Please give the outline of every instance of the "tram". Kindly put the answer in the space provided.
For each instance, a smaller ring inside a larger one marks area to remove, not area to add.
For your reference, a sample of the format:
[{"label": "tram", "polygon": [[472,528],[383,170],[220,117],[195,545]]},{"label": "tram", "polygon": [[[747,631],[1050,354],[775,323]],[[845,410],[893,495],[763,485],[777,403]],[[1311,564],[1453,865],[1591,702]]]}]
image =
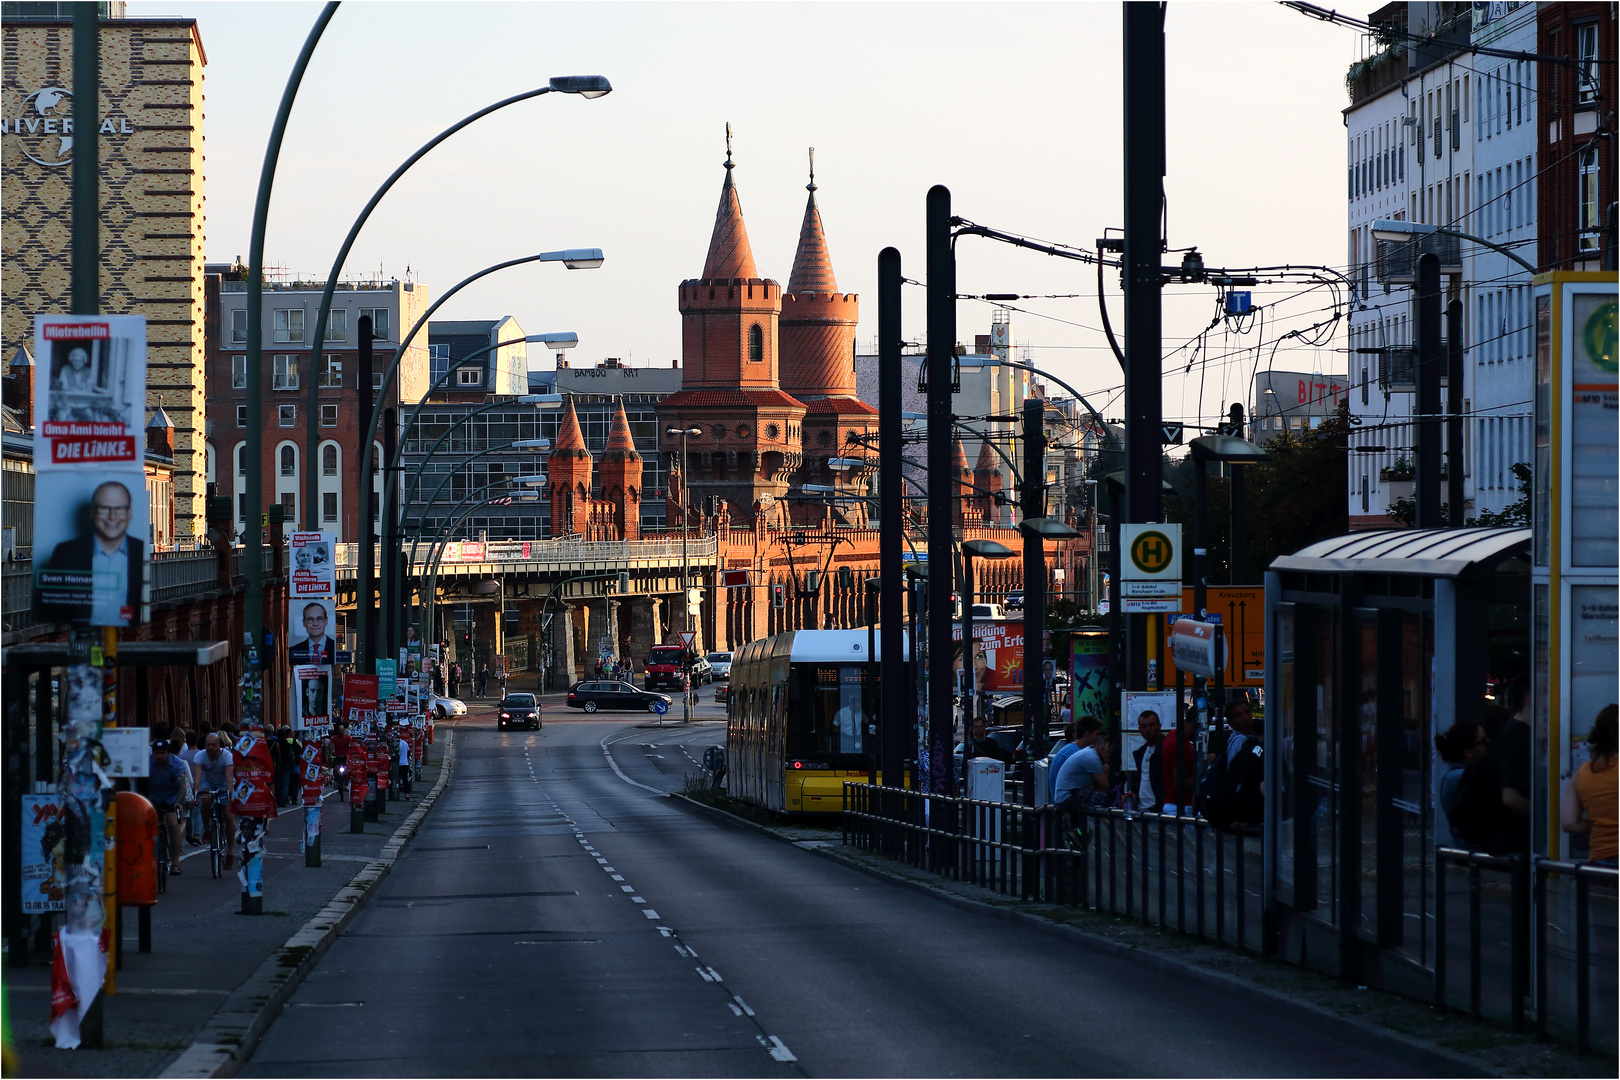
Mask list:
[{"label": "tram", "polygon": [[726,792],[730,797],[787,814],[840,813],[844,807],[843,784],[850,780],[866,781],[880,752],[881,719],[880,643],[865,630],[808,630],[788,632],[750,642],[733,653],[728,704]]}]

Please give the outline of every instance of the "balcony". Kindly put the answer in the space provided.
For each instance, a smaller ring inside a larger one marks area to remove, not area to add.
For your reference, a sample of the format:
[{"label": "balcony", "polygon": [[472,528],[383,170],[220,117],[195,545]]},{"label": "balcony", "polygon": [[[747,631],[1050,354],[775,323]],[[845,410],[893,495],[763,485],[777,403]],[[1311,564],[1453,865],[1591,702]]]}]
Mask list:
[{"label": "balcony", "polygon": [[1441,276],[1462,274],[1460,239],[1454,236],[1431,233],[1419,235],[1404,241],[1377,240],[1375,250],[1376,269],[1378,280],[1385,285],[1414,285],[1416,281],[1417,263],[1420,255],[1432,253],[1439,258]]},{"label": "balcony", "polygon": [[[1383,393],[1415,393],[1417,389],[1418,359],[1417,348],[1409,346],[1387,347],[1378,357],[1378,384]],[[1441,387],[1447,386],[1449,381],[1445,372],[1445,366],[1449,343],[1442,338],[1439,361],[1442,366]]]}]

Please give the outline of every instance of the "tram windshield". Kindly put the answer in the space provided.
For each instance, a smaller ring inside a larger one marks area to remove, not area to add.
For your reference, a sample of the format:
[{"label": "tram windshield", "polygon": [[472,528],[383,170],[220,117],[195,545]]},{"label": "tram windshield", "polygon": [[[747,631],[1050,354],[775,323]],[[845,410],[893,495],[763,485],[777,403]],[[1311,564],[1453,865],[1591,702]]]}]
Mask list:
[{"label": "tram windshield", "polygon": [[787,748],[789,755],[858,754],[864,751],[863,735],[868,725],[876,721],[875,710],[878,700],[876,675],[869,679],[866,665],[812,664],[794,664],[794,677],[798,682],[798,699],[789,710]]}]

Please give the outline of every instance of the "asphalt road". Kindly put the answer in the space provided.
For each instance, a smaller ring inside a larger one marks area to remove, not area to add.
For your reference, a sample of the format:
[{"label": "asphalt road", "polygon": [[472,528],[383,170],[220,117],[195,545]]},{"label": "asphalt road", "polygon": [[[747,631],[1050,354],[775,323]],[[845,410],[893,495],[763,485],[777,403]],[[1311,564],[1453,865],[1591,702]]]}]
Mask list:
[{"label": "asphalt road", "polygon": [[542,733],[496,733],[487,711],[477,708],[457,726],[456,762],[449,788],[378,894],[301,987],[242,1072],[254,1076],[356,1075],[697,1076],[1414,1076],[1413,1066],[1212,995],[1204,986],[1102,955],[1024,926],[990,920],[711,817],[655,792],[676,789],[724,729],[715,723],[647,728],[645,716],[602,714],[588,721],[552,708]]}]

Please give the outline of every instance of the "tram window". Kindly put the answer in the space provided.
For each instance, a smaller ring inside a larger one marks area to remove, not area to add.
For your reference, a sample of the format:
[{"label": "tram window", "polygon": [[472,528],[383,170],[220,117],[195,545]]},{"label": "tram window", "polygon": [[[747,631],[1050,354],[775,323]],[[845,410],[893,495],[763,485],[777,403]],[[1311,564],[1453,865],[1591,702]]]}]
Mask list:
[{"label": "tram window", "polygon": [[796,754],[842,754],[862,753],[862,737],[867,721],[864,699],[866,688],[863,665],[822,665],[805,665],[794,673],[800,681],[801,696],[790,715],[789,738],[790,752]]}]

